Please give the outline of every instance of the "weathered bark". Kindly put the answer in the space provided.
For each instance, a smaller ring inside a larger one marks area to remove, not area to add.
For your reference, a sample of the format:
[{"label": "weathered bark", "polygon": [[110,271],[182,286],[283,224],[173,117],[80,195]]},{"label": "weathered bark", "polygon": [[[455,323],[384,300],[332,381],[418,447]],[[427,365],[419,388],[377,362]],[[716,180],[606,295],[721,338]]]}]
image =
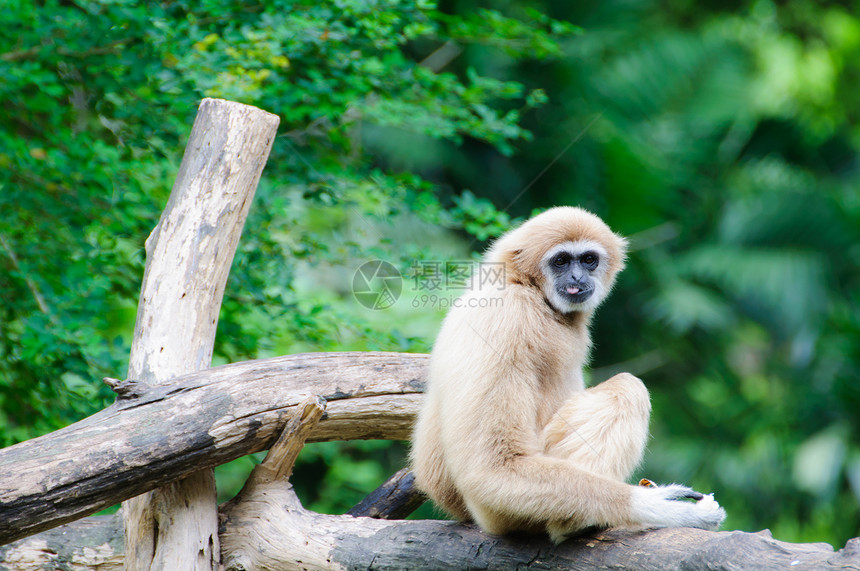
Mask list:
[{"label": "weathered bark", "polygon": [[43,571],[47,569],[69,571],[122,571],[125,553],[123,521],[120,514],[105,516],[92,516],[0,547],[0,571]]},{"label": "weathered bark", "polygon": [[[222,100],[204,99],[200,106],[171,196],[160,220],[146,244],[147,258],[130,357],[128,377],[149,385],[171,384],[174,377],[210,366],[218,316],[231,263],[254,194],[274,139],[280,118],[256,108]],[[217,528],[217,508],[214,476],[211,469],[193,473],[184,479],[125,503],[124,511],[127,553],[126,568],[131,570],[174,569],[213,571],[220,561]]]},{"label": "weathered bark", "polygon": [[[322,417],[325,405],[321,399],[310,397],[301,403],[296,412],[281,435],[269,451],[263,462],[254,468],[240,493],[223,507],[221,511],[222,528],[227,529],[236,514],[248,514],[248,504],[245,500],[250,500],[250,505],[254,505],[253,499],[261,495],[265,496],[269,487],[283,488],[288,485],[288,479],[292,472],[295,461],[313,429]],[[227,532],[228,541],[223,546],[223,561],[226,569],[242,570],[255,568],[253,564],[260,549],[260,544],[249,542],[256,538],[241,534],[236,534]]]},{"label": "weathered bark", "polygon": [[685,528],[650,530],[610,530],[569,540],[557,547],[544,537],[526,536],[501,538],[487,535],[475,527],[452,522],[387,520],[318,514],[304,509],[288,485],[273,483],[260,486],[230,513],[222,537],[223,554],[228,558],[235,545],[253,545],[258,549],[242,552],[241,566],[227,567],[227,571],[274,571],[306,569],[361,569],[384,570],[421,569],[623,569],[638,570],[697,569],[860,569],[860,539],[851,539],[846,548],[835,554],[829,544],[791,544],[774,540],[770,533],[714,532]]},{"label": "weathered bark", "polygon": [[426,501],[427,497],[415,487],[413,474],[409,469],[403,468],[396,473],[359,503],[346,513],[355,517],[370,517],[380,519],[403,519],[412,513]]},{"label": "weathered bark", "polygon": [[[513,569],[549,571],[567,569],[692,570],[843,569],[860,569],[860,539],[852,539],[843,550],[835,552],[829,544],[792,544],[774,540],[768,531],[756,533],[734,532],[712,532],[683,528],[643,531],[611,530],[570,540],[558,547],[537,537],[498,538],[486,535],[473,527],[446,521],[391,521],[313,514],[305,511],[287,512],[286,507],[269,513],[267,517],[281,518],[296,517],[300,523],[288,526],[289,532],[307,534],[304,538],[313,546],[302,544],[283,561],[261,569],[366,569],[370,571],[413,569]],[[0,570],[33,571],[60,569],[67,571],[121,571],[124,552],[120,517],[100,516],[85,519],[0,548]],[[298,541],[285,535],[275,535],[273,523],[265,520],[266,531],[259,537],[260,563],[273,560],[292,548]],[[222,534],[222,545],[231,541],[225,538],[256,522],[226,522]],[[295,505],[295,499],[283,489],[283,496]]]},{"label": "weathered bark", "polygon": [[326,415],[311,434],[310,441],[362,439],[407,439],[420,402],[426,355],[391,353],[320,353],[295,355],[227,365],[182,376],[169,386],[146,387],[129,381],[120,386],[138,397],[120,398],[114,405],[64,429],[0,450],[0,534],[0,544],[78,519],[204,468],[210,468],[246,454],[266,449],[282,428],[297,404],[307,397],[318,395],[328,400]]},{"label": "weathered bark", "polygon": [[[683,528],[652,530],[610,530],[571,539],[558,547],[537,536],[490,537],[473,526],[437,521],[396,521],[317,514],[303,509],[287,481],[297,454],[323,414],[323,403],[318,397],[308,397],[293,410],[289,423],[263,463],[253,471],[245,487],[235,499],[222,506],[221,546],[227,571],[273,571],[303,569],[357,569],[380,570],[419,569],[633,569],[637,570],[740,569],[860,569],[860,539],[853,539],[837,553],[827,544],[791,544],[774,540],[770,533],[714,532]],[[0,568],[26,571],[58,567],[70,571],[115,571],[122,566],[123,550],[118,518],[90,518],[0,548]]]}]

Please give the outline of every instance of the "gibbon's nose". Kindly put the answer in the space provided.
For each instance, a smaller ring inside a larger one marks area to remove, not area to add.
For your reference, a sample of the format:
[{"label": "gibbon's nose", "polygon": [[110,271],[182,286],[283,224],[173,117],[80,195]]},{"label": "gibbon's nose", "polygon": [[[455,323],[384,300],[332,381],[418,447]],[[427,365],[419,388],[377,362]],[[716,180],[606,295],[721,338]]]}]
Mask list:
[{"label": "gibbon's nose", "polygon": [[572,282],[578,286],[584,282],[587,275],[587,271],[583,268],[577,264],[575,264],[571,271],[570,275]]}]

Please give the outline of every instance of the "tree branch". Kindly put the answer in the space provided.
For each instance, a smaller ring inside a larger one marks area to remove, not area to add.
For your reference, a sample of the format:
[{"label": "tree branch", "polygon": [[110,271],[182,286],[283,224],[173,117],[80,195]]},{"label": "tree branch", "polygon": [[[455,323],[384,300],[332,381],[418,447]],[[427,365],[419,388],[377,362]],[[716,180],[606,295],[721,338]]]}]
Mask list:
[{"label": "tree branch", "polygon": [[[267,502],[256,496],[258,520],[233,520],[222,514],[221,541],[226,562],[234,536],[247,526],[261,528],[256,536],[257,556],[244,570],[266,569],[276,571],[291,569],[364,569],[376,571],[411,569],[532,569],[546,571],[569,569],[628,569],[637,571],[707,569],[714,571],[746,569],[860,569],[860,539],[852,539],[836,553],[829,544],[790,544],[773,539],[770,532],[711,532],[686,528],[647,530],[609,530],[569,540],[557,547],[541,537],[494,537],[482,533],[476,527],[445,521],[394,521],[315,514],[302,509],[286,482],[266,488],[266,494],[275,494]],[[0,548],[0,570],[5,566],[16,571],[40,571],[47,568],[74,571],[122,571],[124,551],[120,517],[100,516],[85,519]]]},{"label": "tree branch", "polygon": [[422,505],[428,498],[419,490],[415,486],[413,473],[406,468],[402,468],[359,503],[346,513],[355,517],[370,517],[380,519],[404,519]]},{"label": "tree branch", "polygon": [[296,355],[227,365],[178,377],[172,385],[147,387],[140,397],[120,399],[107,409],[56,432],[0,450],[0,545],[78,519],[204,468],[210,468],[268,447],[302,400],[313,394],[328,400],[326,414],[309,437],[311,441],[362,439],[408,439],[423,387],[421,379],[428,356],[393,353],[320,353]]},{"label": "tree branch", "polygon": [[249,476],[246,486],[285,480],[292,474],[295,462],[305,443],[312,431],[324,414],[326,403],[321,397],[315,396],[307,398],[297,406],[297,410],[269,451],[262,463],[256,466]]},{"label": "tree branch", "polygon": [[[222,529],[232,528],[234,520],[253,520],[256,507],[260,504],[259,499],[266,496],[270,487],[277,490],[289,488],[288,477],[292,472],[295,461],[314,427],[322,416],[326,404],[320,397],[309,397],[299,405],[295,414],[270,450],[263,462],[255,467],[249,476],[244,487],[235,498],[223,506],[221,510]],[[254,532],[254,526],[241,525],[238,533],[229,533],[230,543],[222,550],[222,558],[225,568],[240,571],[252,568],[259,548]]]},{"label": "tree branch", "polygon": [[[129,360],[128,377],[147,385],[173,386],[174,377],[210,367],[219,312],[230,268],[241,233],[279,124],[279,117],[258,108],[229,101],[207,98],[201,101],[170,196],[158,223],[146,242],[147,257]],[[213,571],[219,566],[220,555],[215,477],[210,468],[188,474],[188,478],[128,500],[123,507],[127,551],[126,564],[127,571],[178,569],[193,571]],[[178,419],[183,411],[176,408]]]}]

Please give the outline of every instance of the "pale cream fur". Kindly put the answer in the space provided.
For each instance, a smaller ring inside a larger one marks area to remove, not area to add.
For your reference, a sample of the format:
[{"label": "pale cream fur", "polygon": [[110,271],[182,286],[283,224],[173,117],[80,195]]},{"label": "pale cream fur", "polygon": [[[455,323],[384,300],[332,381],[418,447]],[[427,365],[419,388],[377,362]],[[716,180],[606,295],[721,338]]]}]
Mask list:
[{"label": "pale cream fur", "polygon": [[[582,371],[590,350],[589,324],[592,312],[609,292],[617,274],[623,267],[626,242],[594,215],[574,207],[558,207],[542,213],[500,238],[485,255],[484,262],[504,265],[504,288],[492,283],[470,289],[446,317],[432,353],[425,401],[415,428],[411,459],[418,486],[455,518],[475,521],[486,531],[499,534],[514,531],[547,531],[555,541],[590,526],[691,526],[715,529],[725,516],[721,508],[698,509],[696,502],[674,501],[692,490],[681,486],[645,488],[624,483],[642,458],[648,431],[650,404],[647,390],[639,379],[624,372],[589,390],[584,387]],[[592,275],[599,282],[591,299],[573,308],[553,299],[546,258],[555,247],[570,248],[599,248],[602,259]]]}]

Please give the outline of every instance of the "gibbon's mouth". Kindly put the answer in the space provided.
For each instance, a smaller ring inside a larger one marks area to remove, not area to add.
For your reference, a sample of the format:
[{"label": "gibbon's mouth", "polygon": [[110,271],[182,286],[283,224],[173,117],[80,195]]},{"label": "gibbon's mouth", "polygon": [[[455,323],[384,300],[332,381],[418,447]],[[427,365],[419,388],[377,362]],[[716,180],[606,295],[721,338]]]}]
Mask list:
[{"label": "gibbon's mouth", "polygon": [[560,288],[560,293],[569,300],[574,303],[582,303],[591,297],[594,291],[593,288],[584,289],[577,286],[569,286]]}]

